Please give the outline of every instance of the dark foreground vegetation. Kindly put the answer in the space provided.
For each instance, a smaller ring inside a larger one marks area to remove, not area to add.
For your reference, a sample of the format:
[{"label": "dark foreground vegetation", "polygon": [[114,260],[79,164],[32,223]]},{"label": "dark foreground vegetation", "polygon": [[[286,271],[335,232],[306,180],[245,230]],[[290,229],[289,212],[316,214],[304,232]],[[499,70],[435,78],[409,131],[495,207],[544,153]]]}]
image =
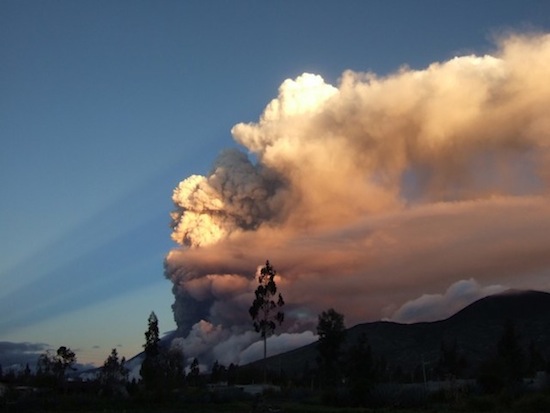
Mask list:
[{"label": "dark foreground vegetation", "polygon": [[219,389],[215,390],[204,387],[182,389],[161,394],[148,392],[137,386],[125,396],[102,394],[96,383],[73,383],[62,389],[28,388],[14,386],[1,398],[0,411],[9,412],[141,412],[145,413],[154,412],[170,413],[175,412],[265,412],[310,413],[336,412],[343,413],[376,412],[380,413],[433,412],[550,412],[550,391],[546,389],[535,392],[517,389],[512,392],[506,391],[490,394],[485,394],[474,388],[453,388],[432,392],[427,391],[421,386],[389,390],[383,388],[372,391],[363,406],[355,406],[350,402],[349,395],[343,388],[336,391],[338,400],[327,404],[322,390],[297,387],[287,387],[275,392],[268,391],[259,396],[250,395],[236,388]]},{"label": "dark foreground vegetation", "polygon": [[[496,342],[494,354],[478,366],[475,375],[468,376],[473,369],[465,369],[458,345],[442,345],[438,359],[427,375],[427,368],[398,375],[384,361],[373,354],[365,336],[348,347],[344,346],[346,334],[342,315],[331,309],[319,315],[317,354],[317,363],[296,374],[287,374],[283,365],[276,370],[264,368],[264,362],[243,366],[214,364],[209,372],[200,372],[197,359],[184,369],[182,354],[159,346],[156,316],[150,317],[139,381],[129,378],[124,358],[120,359],[114,348],[101,368],[83,379],[81,374],[69,374],[77,357],[68,347],[61,347],[55,352],[42,355],[34,372],[28,366],[24,371],[0,373],[0,411],[11,412],[218,412],[311,412],[429,412],[550,412],[549,364],[533,346],[522,348],[513,324],[506,322]],[[269,385],[256,384],[265,382],[267,376]]]},{"label": "dark foreground vegetation", "polygon": [[[448,320],[408,328],[413,334],[385,338],[388,348],[393,341],[404,348],[392,358],[371,343],[382,336],[345,328],[343,315],[332,309],[321,312],[317,326],[318,342],[294,351],[243,366],[214,363],[208,372],[199,370],[199,360],[195,359],[187,365],[183,349],[164,347],[159,339],[158,320],[153,312],[149,318],[143,353],[133,366],[139,368],[139,379],[129,377],[128,363],[113,349],[101,368],[85,375],[72,371],[76,361],[75,353],[65,346],[40,356],[35,369],[0,371],[0,412],[212,412],[340,412],[500,412],[550,412],[550,358],[547,345],[550,307],[550,295],[531,294],[484,299]],[[438,350],[416,357],[418,344],[441,337]],[[438,337],[435,328],[454,325]],[[415,333],[420,328],[433,332],[428,337]],[[499,334],[477,335],[476,331],[488,332],[491,328]],[[455,327],[468,325],[473,331]],[[487,350],[475,352],[470,348],[483,348]],[[529,317],[522,320],[517,314]]]}]

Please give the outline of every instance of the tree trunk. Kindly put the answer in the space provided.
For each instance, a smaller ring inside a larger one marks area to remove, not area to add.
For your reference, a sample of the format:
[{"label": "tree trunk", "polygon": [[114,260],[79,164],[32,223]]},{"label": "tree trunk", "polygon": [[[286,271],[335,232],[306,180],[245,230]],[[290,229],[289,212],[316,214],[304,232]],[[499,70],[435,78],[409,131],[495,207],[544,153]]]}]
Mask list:
[{"label": "tree trunk", "polygon": [[263,371],[263,383],[266,384],[267,382],[267,343],[266,345],[267,338],[265,335],[263,339],[264,343],[264,352]]}]

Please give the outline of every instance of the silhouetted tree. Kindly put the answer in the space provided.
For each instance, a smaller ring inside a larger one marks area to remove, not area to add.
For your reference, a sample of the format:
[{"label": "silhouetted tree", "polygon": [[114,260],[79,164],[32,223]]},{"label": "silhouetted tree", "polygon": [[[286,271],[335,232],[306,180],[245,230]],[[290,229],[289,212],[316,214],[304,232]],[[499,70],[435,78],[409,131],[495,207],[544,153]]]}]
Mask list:
[{"label": "silhouetted tree", "polygon": [[49,350],[39,356],[37,360],[37,364],[36,368],[37,376],[42,384],[49,384],[54,381],[55,377],[54,368],[55,363],[53,354]]},{"label": "silhouetted tree", "polygon": [[161,368],[163,372],[163,378],[167,387],[171,389],[179,388],[183,386],[185,381],[185,367],[184,356],[180,349],[176,348],[172,348],[166,351],[161,351],[160,355],[162,362]]},{"label": "silhouetted tree", "polygon": [[501,373],[506,384],[512,384],[521,380],[524,370],[524,360],[519,341],[519,337],[516,332],[514,324],[509,319],[505,325],[503,334],[498,343],[497,347],[499,362],[501,369]]},{"label": "silhouetted tree", "polygon": [[212,366],[211,375],[210,379],[211,383],[218,383],[227,379],[227,370],[225,366],[221,364],[216,360]]},{"label": "silhouetted tree", "polygon": [[55,386],[64,384],[66,371],[72,369],[74,364],[75,364],[77,359],[75,353],[69,348],[65,346],[60,346],[55,354],[49,350],[39,356],[37,363],[37,377],[42,384]]},{"label": "silhouetted tree", "polygon": [[436,372],[440,377],[441,379],[461,377],[460,376],[467,364],[465,358],[460,353],[458,344],[456,338],[452,342],[441,342],[439,358],[435,367]]},{"label": "silhouetted tree", "polygon": [[198,386],[200,383],[200,375],[199,362],[197,358],[194,358],[190,366],[188,377],[189,384],[193,386]]},{"label": "silhouetted tree", "polygon": [[153,357],[157,356],[160,353],[159,346],[160,339],[159,334],[158,319],[155,313],[152,311],[148,319],[148,328],[145,334],[146,343],[143,346],[145,350],[146,355]]},{"label": "silhouetted tree", "polygon": [[230,363],[227,370],[227,375],[228,385],[233,385],[237,383],[238,379],[238,365],[234,364],[235,363]]},{"label": "silhouetted tree", "polygon": [[509,394],[521,382],[524,371],[524,358],[514,324],[509,320],[506,321],[502,335],[499,340],[496,347],[497,351],[496,356],[488,360],[481,365],[478,377],[478,381],[485,392],[492,393],[497,392],[503,389],[507,389]]},{"label": "silhouetted tree", "polygon": [[148,319],[148,328],[145,334],[145,344],[143,345],[145,352],[145,356],[140,371],[141,378],[146,387],[150,389],[157,389],[161,384],[159,379],[161,374],[159,357],[160,351],[159,343],[160,341],[159,334],[158,319],[155,313],[152,311]]},{"label": "silhouetted tree", "polygon": [[300,381],[301,386],[306,387],[310,387],[312,390],[315,386],[316,379],[317,373],[318,373],[316,369],[311,367],[309,362],[310,361],[306,360],[303,365],[302,373],[301,374]]},{"label": "silhouetted tree", "polygon": [[21,373],[19,378],[22,383],[28,384],[31,382],[32,376],[32,371],[31,371],[29,363],[26,363],[25,368],[22,373]]},{"label": "silhouetted tree", "polygon": [[255,298],[249,310],[249,314],[253,320],[253,325],[256,332],[259,332],[263,340],[264,348],[264,383],[266,380],[267,338],[272,335],[277,325],[284,321],[284,314],[280,309],[285,304],[282,295],[279,293],[277,298],[277,287],[275,281],[276,270],[270,264],[267,260],[266,265],[261,270],[258,279],[259,284],[255,292]]},{"label": "silhouetted tree", "polygon": [[67,370],[73,369],[73,366],[76,362],[76,356],[74,352],[69,348],[64,346],[58,347],[56,361],[56,369],[59,377],[64,378]]},{"label": "silhouetted tree", "polygon": [[318,317],[317,333],[319,337],[317,348],[319,355],[317,359],[320,368],[322,380],[324,385],[332,386],[337,383],[341,375],[339,364],[341,353],[341,348],[346,336],[346,331],[344,321],[344,316],[332,308],[322,312]]},{"label": "silhouetted tree", "polygon": [[158,319],[155,313],[151,312],[148,321],[148,328],[145,334],[145,344],[143,345],[145,356],[140,371],[142,382],[148,390],[153,391],[156,398],[163,398],[168,390],[184,386],[185,374],[185,366],[183,354],[180,348],[174,347],[167,349],[160,346],[159,327]]},{"label": "silhouetted tree", "polygon": [[26,363],[26,364],[23,374],[27,377],[31,375],[32,374],[29,363]]},{"label": "silhouetted tree", "polygon": [[126,358],[119,359],[118,354],[116,349],[112,349],[111,353],[105,361],[100,370],[99,381],[104,391],[109,395],[116,393],[125,393],[124,385],[125,385],[128,379],[128,370],[125,366]]},{"label": "silhouetted tree", "polygon": [[528,373],[533,376],[539,371],[544,371],[546,367],[546,363],[545,359],[538,349],[533,340],[531,340],[529,345],[528,354]]},{"label": "silhouetted tree", "polygon": [[346,376],[346,384],[350,393],[352,404],[363,406],[366,404],[369,393],[375,381],[375,372],[371,349],[366,337],[363,333],[356,343],[350,348],[346,354],[345,370]]}]

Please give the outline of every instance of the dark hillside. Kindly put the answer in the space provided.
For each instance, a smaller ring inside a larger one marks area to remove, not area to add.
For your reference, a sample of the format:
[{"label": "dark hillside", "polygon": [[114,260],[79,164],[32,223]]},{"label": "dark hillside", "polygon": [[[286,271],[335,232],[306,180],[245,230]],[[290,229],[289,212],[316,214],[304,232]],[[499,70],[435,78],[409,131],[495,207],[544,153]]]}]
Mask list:
[{"label": "dark hillside", "polygon": [[[469,370],[474,371],[480,363],[495,353],[497,343],[502,334],[505,323],[509,320],[513,322],[520,337],[522,347],[527,350],[531,342],[546,358],[550,360],[550,294],[545,292],[512,290],[507,292],[487,297],[477,301],[445,320],[427,323],[403,324],[388,322],[377,322],[360,324],[348,329],[347,346],[351,345],[363,334],[367,337],[375,357],[384,357],[391,368],[399,367],[405,372],[411,372],[424,362],[427,370],[433,369],[439,357],[442,343],[450,343],[456,341],[460,353],[467,361]],[[288,374],[299,374],[307,366],[314,367],[316,363],[316,342],[308,345],[268,359],[268,367],[276,371],[283,369]]]}]

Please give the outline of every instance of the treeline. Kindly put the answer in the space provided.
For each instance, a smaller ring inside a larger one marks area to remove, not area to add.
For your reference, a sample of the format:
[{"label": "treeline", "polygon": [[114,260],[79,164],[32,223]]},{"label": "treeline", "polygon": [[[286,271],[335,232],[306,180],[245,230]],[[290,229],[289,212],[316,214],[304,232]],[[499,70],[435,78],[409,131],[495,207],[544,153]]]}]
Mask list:
[{"label": "treeline", "polygon": [[368,338],[363,334],[353,340],[346,340],[347,331],[344,326],[344,316],[331,309],[320,314],[317,329],[319,339],[317,346],[318,356],[316,366],[307,366],[301,376],[303,385],[308,381],[318,384],[326,403],[371,406],[377,404],[395,403],[394,396],[384,398],[380,393],[389,389],[423,389],[435,393],[439,391],[449,396],[450,389],[454,399],[457,394],[494,395],[504,394],[508,397],[520,397],[530,390],[547,390],[549,382],[545,379],[535,384],[533,379],[539,374],[545,377],[550,371],[550,363],[544,357],[532,340],[525,349],[513,321],[507,321],[502,327],[501,337],[495,337],[494,350],[488,349],[485,360],[474,362],[468,360],[456,337],[441,343],[438,357],[428,363],[423,360],[412,371],[406,371],[383,357],[373,353]]},{"label": "treeline", "polygon": [[282,308],[285,304],[275,282],[276,271],[267,260],[266,265],[259,271],[258,284],[249,312],[254,326],[264,343],[264,357],[262,361],[246,366],[231,365],[225,366],[216,361],[208,372],[200,371],[200,361],[195,358],[187,365],[184,348],[162,345],[159,334],[159,320],[153,311],[149,316],[144,345],[143,359],[139,367],[139,374],[130,375],[127,362],[114,348],[92,378],[84,381],[75,373],[76,355],[70,348],[62,346],[55,352],[48,351],[40,356],[34,371],[27,365],[24,371],[3,373],[0,367],[0,399],[5,403],[17,401],[21,409],[23,402],[40,404],[60,400],[72,395],[93,396],[93,403],[115,400],[140,403],[159,403],[175,401],[222,400],[221,394],[246,397],[244,393],[223,391],[237,385],[256,384],[275,384],[293,399],[302,400],[308,397],[321,403],[336,406],[360,406],[364,407],[421,405],[435,394],[443,395],[443,399],[455,402],[466,395],[503,395],[514,398],[522,396],[527,389],[524,383],[525,377],[533,377],[537,371],[549,371],[549,364],[534,343],[524,348],[513,323],[508,321],[503,327],[501,336],[495,340],[494,351],[488,350],[486,359],[481,362],[469,360],[456,338],[441,343],[439,355],[436,360],[421,360],[417,367],[407,370],[380,355],[373,353],[367,335],[348,337],[343,315],[331,308],[318,315],[315,355],[309,362],[301,360],[302,367],[280,365],[275,370],[266,357],[267,339],[284,320]]},{"label": "treeline", "polygon": [[[223,401],[229,392],[216,393],[239,385],[264,383],[266,375],[269,383],[279,386],[287,397],[297,400],[315,400],[322,405],[375,407],[388,406],[424,406],[434,401],[423,386],[427,381],[442,380],[453,382],[463,379],[470,379],[469,396],[505,394],[509,398],[518,398],[525,393],[524,378],[547,368],[547,362],[533,344],[523,349],[514,325],[510,321],[503,327],[502,334],[495,343],[495,352],[474,370],[464,355],[457,340],[442,343],[438,360],[429,367],[420,364],[413,372],[405,372],[373,353],[367,337],[363,335],[353,340],[348,337],[343,315],[331,308],[318,316],[316,352],[315,363],[305,363],[300,373],[286,373],[286,366],[281,365],[279,369],[264,369],[260,362],[249,366],[223,365],[216,361],[208,371],[199,371],[199,361],[195,358],[186,366],[183,349],[161,345],[157,318],[154,312],[150,315],[145,335],[144,354],[138,377],[130,378],[127,362],[114,348],[91,380],[82,381],[74,370],[78,358],[70,348],[62,346],[55,352],[48,351],[40,356],[34,370],[28,364],[23,371],[0,373],[0,377],[9,390],[2,397],[3,403],[16,402],[19,410],[42,408],[55,408],[64,400],[86,400],[93,405],[112,402],[145,404],[180,403],[202,401]],[[458,388],[450,393],[448,387],[434,395],[456,401]],[[235,392],[232,399],[247,399],[243,393]],[[462,388],[460,395],[463,399],[467,395]],[[416,383],[417,387],[405,387],[411,383]]]},{"label": "treeline", "polygon": [[[470,405],[482,400],[481,409],[497,409],[535,397],[537,403],[550,409],[550,382],[547,378],[550,371],[550,365],[533,341],[527,343],[520,337],[513,322],[508,320],[502,326],[500,335],[495,337],[494,345],[489,345],[484,360],[469,360],[458,339],[454,338],[441,342],[438,356],[429,360],[420,360],[416,367],[405,369],[391,360],[373,352],[366,334],[350,337],[344,323],[344,316],[333,309],[320,313],[317,327],[318,341],[315,345],[316,354],[315,361],[303,361],[301,371],[294,366],[283,365],[274,358],[269,364],[268,376],[273,383],[289,388],[311,390],[323,405],[375,407],[423,407],[436,403]],[[251,369],[245,365],[244,370]],[[256,377],[260,377],[257,370]]]}]

